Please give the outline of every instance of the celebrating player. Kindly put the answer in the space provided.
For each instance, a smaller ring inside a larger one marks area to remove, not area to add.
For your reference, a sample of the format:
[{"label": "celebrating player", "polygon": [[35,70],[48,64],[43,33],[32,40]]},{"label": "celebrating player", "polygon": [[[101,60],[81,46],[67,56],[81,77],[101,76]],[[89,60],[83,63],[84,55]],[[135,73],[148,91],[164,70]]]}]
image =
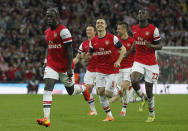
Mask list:
[{"label": "celebrating player", "polygon": [[48,44],[48,49],[46,55],[45,63],[46,63],[44,74],[45,85],[43,97],[43,104],[44,118],[40,119],[37,119],[38,124],[43,125],[47,127],[50,126],[50,109],[52,102],[52,92],[56,81],[60,79],[60,80],[64,85],[69,95],[72,95],[79,94],[82,92],[87,91],[86,85],[74,86],[73,74],[72,69],[72,37],[68,29],[63,25],[59,24],[58,20],[59,18],[59,13],[57,9],[55,8],[49,8],[46,15],[47,17],[48,26],[50,27],[45,32],[46,43]]},{"label": "celebrating player", "polygon": [[[130,78],[131,70],[134,60],[134,53],[133,51],[134,47],[133,42],[134,44],[134,39],[128,35],[128,24],[124,22],[117,24],[117,30],[119,41],[125,46],[127,51],[126,55],[121,62],[119,69],[119,74],[116,75],[116,79],[117,86],[120,86],[122,91],[122,98],[123,106],[120,115],[122,116],[126,116],[126,111],[127,105],[129,101],[128,98],[129,98],[128,93],[131,82]],[[114,97],[112,98],[108,101],[113,102]],[[121,91],[120,92],[121,94]]]},{"label": "celebrating player", "polygon": [[149,116],[146,122],[150,122],[154,121],[155,117],[154,106],[153,85],[158,80],[159,72],[159,68],[156,59],[155,54],[155,50],[159,50],[163,48],[160,42],[160,37],[159,33],[158,28],[153,25],[148,23],[148,19],[149,15],[147,9],[143,9],[139,10],[138,15],[139,24],[136,25],[132,27],[132,30],[133,34],[136,44],[136,52],[134,62],[132,69],[131,79],[132,85],[138,95],[142,98],[143,102],[142,101],[141,106],[139,109],[141,112],[143,109],[143,107],[146,99],[143,93],[140,88],[139,83],[140,79],[144,76],[145,82],[146,91],[148,103],[149,111]]},{"label": "celebrating player", "polygon": [[[97,18],[96,25],[97,33],[98,35],[91,39],[90,44],[90,48],[89,52],[92,52],[93,55],[96,56],[97,67],[96,70],[96,83],[97,93],[99,96],[100,102],[104,110],[107,114],[106,120],[105,118],[104,121],[113,121],[114,119],[114,117],[112,115],[109,103],[107,97],[112,97],[114,88],[113,89],[113,84],[114,74],[119,72],[120,63],[122,60],[126,51],[125,47],[119,41],[117,37],[107,32],[106,31],[107,26],[106,22],[103,18],[99,18],[98,20]],[[120,54],[118,58],[118,50],[120,50]]]},{"label": "celebrating player", "polygon": [[95,58],[95,56],[92,56],[89,60],[88,58],[87,55],[89,48],[89,42],[91,39],[92,38],[96,35],[96,29],[94,25],[88,25],[86,29],[86,33],[88,40],[86,40],[83,42],[81,44],[79,48],[77,56],[73,59],[74,63],[75,64],[79,62],[81,58],[88,59],[88,63],[88,65],[86,73],[84,77],[84,84],[85,82],[88,86],[89,96],[86,95],[88,94],[83,93],[83,95],[85,99],[88,103],[90,107],[91,110],[90,111],[88,115],[97,115],[97,114],[94,102],[95,101],[93,96],[92,94],[92,90],[94,86],[94,84],[96,77],[96,63],[97,65]]}]

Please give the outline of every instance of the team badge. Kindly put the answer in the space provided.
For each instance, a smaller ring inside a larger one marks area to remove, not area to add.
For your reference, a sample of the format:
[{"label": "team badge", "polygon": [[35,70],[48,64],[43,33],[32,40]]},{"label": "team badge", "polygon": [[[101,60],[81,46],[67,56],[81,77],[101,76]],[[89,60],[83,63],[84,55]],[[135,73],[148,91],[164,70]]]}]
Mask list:
[{"label": "team badge", "polygon": [[108,45],[109,43],[108,39],[106,42],[105,40],[105,44]]},{"label": "team badge", "polygon": [[54,37],[56,38],[57,37],[57,33],[54,33]]},{"label": "team badge", "polygon": [[146,30],[145,35],[147,35],[148,37],[149,34],[148,30],[147,32]]},{"label": "team badge", "polygon": [[132,45],[129,43],[127,43],[127,47],[130,47]]}]

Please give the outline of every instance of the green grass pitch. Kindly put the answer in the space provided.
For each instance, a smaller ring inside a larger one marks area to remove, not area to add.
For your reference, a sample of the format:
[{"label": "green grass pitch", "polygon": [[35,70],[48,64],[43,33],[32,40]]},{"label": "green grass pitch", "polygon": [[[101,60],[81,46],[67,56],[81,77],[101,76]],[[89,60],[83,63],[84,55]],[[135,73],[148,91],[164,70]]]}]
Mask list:
[{"label": "green grass pitch", "polygon": [[119,115],[121,108],[120,100],[115,103],[111,104],[111,108],[113,115],[115,118],[115,122],[102,122],[106,115],[101,106],[99,102],[98,96],[95,96],[96,100],[95,102],[98,113],[98,116],[88,116],[89,108],[88,104],[86,103],[81,95],[76,96],[60,95],[53,95],[53,100],[51,112],[51,126],[47,128],[42,126],[40,126],[36,123],[36,119],[43,117],[42,102],[42,95],[0,95],[0,131],[64,131],[125,131],[188,131],[188,95],[156,95],[155,97],[156,107],[155,105],[156,113],[156,121],[152,123],[145,123],[148,114],[148,110],[146,105],[145,111],[141,113],[138,112],[138,103],[129,103],[127,111],[127,117],[120,117]]}]

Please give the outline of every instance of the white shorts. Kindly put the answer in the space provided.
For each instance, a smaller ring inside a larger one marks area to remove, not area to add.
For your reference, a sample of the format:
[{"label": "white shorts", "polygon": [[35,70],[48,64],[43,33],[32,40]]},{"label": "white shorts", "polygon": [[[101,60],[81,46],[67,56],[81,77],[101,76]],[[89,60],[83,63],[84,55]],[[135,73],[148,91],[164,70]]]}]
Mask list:
[{"label": "white shorts", "polygon": [[159,68],[158,64],[154,65],[146,65],[136,62],[135,61],[132,68],[132,72],[138,72],[144,75],[144,79],[146,82],[153,83],[157,82],[159,75]]},{"label": "white shorts", "polygon": [[133,68],[126,68],[124,69],[120,69],[118,74],[116,74],[116,80],[114,80],[118,83],[122,83],[122,81],[126,80],[130,82],[131,82],[130,76],[132,69]]},{"label": "white shorts", "polygon": [[72,81],[69,81],[67,74],[68,73],[61,73],[57,72],[51,68],[47,66],[45,69],[44,74],[44,79],[47,78],[56,79],[54,80],[59,80],[60,78],[60,81],[65,85],[63,86],[70,87],[73,85],[74,85],[75,81],[74,77],[74,73],[73,71]]},{"label": "white shorts", "polygon": [[103,87],[105,87],[105,90],[109,90],[107,91],[113,92],[114,90],[114,80],[115,74],[105,74],[96,72],[96,88]]},{"label": "white shorts", "polygon": [[96,72],[91,72],[87,70],[85,75],[84,78],[84,83],[91,85],[95,85],[96,77]]}]

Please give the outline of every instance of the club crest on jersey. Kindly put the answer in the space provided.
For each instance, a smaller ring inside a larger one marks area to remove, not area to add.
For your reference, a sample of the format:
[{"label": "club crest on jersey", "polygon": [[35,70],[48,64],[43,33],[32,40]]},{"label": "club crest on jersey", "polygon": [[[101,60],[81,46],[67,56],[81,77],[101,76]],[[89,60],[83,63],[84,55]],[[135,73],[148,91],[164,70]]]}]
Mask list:
[{"label": "club crest on jersey", "polygon": [[132,45],[129,43],[127,43],[127,47],[130,47]]},{"label": "club crest on jersey", "polygon": [[54,37],[56,38],[57,37],[57,33],[54,33]]},{"label": "club crest on jersey", "polygon": [[148,30],[147,32],[146,30],[145,35],[148,36],[149,34]]},{"label": "club crest on jersey", "polygon": [[108,39],[106,42],[105,40],[105,44],[108,45],[109,43]]}]

